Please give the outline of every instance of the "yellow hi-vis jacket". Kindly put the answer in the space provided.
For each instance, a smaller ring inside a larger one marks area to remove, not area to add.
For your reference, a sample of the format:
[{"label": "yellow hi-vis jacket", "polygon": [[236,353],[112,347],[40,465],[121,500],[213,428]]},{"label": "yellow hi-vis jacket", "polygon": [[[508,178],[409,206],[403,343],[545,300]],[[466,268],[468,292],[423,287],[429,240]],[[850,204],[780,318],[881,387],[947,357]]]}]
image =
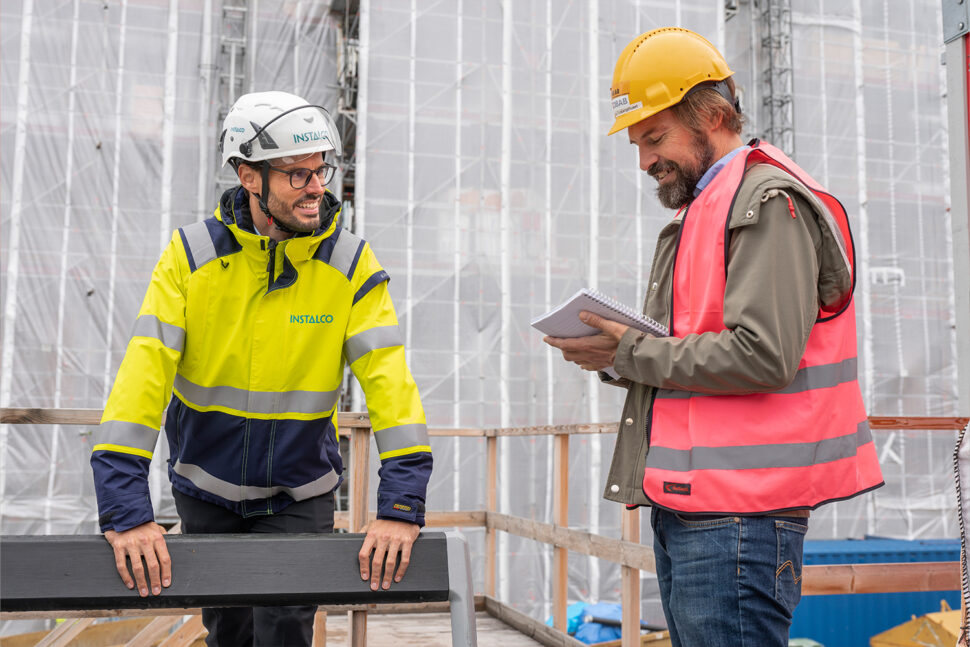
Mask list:
[{"label": "yellow hi-vis jacket", "polygon": [[289,503],[328,493],[340,485],[342,468],[335,419],[345,361],[349,364],[364,391],[381,461],[377,516],[423,524],[426,489],[432,463],[424,412],[405,358],[402,336],[387,287],[388,276],[365,241],[335,224],[340,202],[327,191],[320,211],[329,214],[322,229],[278,242],[252,232],[247,193],[240,187],[226,191],[213,218],[176,230],[155,269],[95,438],[92,460],[102,530],[124,530],[154,519],[146,476],[167,404],[165,430],[170,447],[169,476],[174,489],[246,516],[277,513]]}]

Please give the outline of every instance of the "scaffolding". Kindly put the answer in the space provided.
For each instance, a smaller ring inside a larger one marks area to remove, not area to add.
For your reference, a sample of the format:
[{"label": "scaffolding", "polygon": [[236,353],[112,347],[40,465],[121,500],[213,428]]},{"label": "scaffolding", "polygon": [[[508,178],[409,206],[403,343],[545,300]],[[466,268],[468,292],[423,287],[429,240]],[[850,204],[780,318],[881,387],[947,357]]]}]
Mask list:
[{"label": "scaffolding", "polygon": [[[940,66],[940,2],[797,0],[614,0],[334,0],[121,0],[0,3],[0,156],[4,161],[0,187],[2,339],[0,406],[102,408],[158,253],[175,228],[211,215],[219,189],[216,144],[222,114],[238,93],[276,89],[292,91],[333,110],[348,150],[342,171],[343,224],[368,240],[391,277],[390,288],[431,426],[491,428],[615,420],[624,396],[565,366],[527,325],[529,320],[582,287],[596,287],[632,306],[642,302],[654,240],[668,221],[623,134],[608,138],[608,89],[616,56],[635,34],[672,23],[696,30],[725,52],[751,120],[744,135],[772,138],[846,205],[856,237],[860,378],[870,415],[951,416],[968,405],[958,388],[956,322],[965,321],[966,294],[954,292],[953,237],[950,215],[945,68]],[[875,435],[889,485],[873,495],[813,512],[812,538],[872,534],[909,538],[954,536],[957,524],[948,507],[946,465],[955,437],[951,431],[893,430]],[[49,434],[8,424],[0,427],[0,522],[8,533],[76,533],[96,530],[88,430],[54,426]],[[550,439],[509,438],[501,450],[499,512],[550,522],[554,514],[550,484],[555,449]],[[477,510],[486,497],[484,448],[477,438],[436,439],[430,509]],[[575,442],[569,455],[572,492],[570,524],[595,534],[620,535],[619,510],[599,501],[613,440],[597,435]],[[501,548],[499,597],[536,617],[548,615],[554,553],[510,537]],[[608,599],[620,577],[618,569],[578,557],[569,561],[571,599]],[[163,466],[154,467],[150,481],[159,516],[173,515]],[[467,530],[477,561],[484,552],[484,533]],[[644,612],[658,610],[646,578]],[[362,410],[359,393],[347,408]]]},{"label": "scaffolding", "polygon": [[790,157],[795,156],[792,44],[791,0],[754,0],[756,23],[754,31],[760,35],[760,52],[762,72],[762,109],[763,138],[773,143]]}]

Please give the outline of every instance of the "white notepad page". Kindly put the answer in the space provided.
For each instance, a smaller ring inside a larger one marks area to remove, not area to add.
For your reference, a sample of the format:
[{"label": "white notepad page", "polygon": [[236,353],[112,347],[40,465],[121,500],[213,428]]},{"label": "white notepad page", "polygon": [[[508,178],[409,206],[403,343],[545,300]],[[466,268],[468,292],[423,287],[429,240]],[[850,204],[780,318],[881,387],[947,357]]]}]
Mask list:
[{"label": "white notepad page", "polygon": [[[532,320],[531,325],[541,332],[552,337],[571,338],[588,336],[598,334],[600,330],[584,323],[579,319],[579,313],[585,310],[605,318],[634,328],[658,337],[668,336],[668,330],[664,325],[597,291],[586,288],[582,288],[566,301],[544,314]],[[615,379],[619,377],[611,367],[604,371]]]}]

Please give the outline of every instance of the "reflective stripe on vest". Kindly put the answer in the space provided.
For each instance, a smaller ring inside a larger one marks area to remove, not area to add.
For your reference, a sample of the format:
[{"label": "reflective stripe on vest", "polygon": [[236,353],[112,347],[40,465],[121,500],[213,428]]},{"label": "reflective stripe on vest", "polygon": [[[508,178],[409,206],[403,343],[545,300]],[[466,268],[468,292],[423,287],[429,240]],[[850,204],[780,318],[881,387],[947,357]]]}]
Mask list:
[{"label": "reflective stripe on vest", "polygon": [[[650,439],[643,484],[645,495],[657,505],[682,512],[756,514],[789,509],[812,508],[827,501],[847,498],[881,485],[882,479],[858,385],[854,308],[850,298],[831,312],[820,311],[792,384],[773,392],[744,395],[713,395],[659,389],[651,410]],[[770,163],[788,172],[812,191],[829,213],[823,214],[818,225],[831,227],[837,238],[845,242],[844,258],[853,263],[847,217],[842,206],[782,153],[770,145],[760,144],[735,156],[693,202],[683,218],[674,265],[671,330],[674,337],[724,331],[723,312],[730,213],[745,172],[752,163]]]},{"label": "reflective stripe on vest", "polygon": [[813,442],[716,447],[701,447],[695,446],[685,450],[679,450],[663,447],[650,447],[645,464],[649,467],[678,472],[688,472],[692,470],[737,470],[760,469],[766,466],[783,467],[804,467],[854,457],[858,448],[872,441],[868,420],[858,423],[856,430],[843,436],[824,439]]}]

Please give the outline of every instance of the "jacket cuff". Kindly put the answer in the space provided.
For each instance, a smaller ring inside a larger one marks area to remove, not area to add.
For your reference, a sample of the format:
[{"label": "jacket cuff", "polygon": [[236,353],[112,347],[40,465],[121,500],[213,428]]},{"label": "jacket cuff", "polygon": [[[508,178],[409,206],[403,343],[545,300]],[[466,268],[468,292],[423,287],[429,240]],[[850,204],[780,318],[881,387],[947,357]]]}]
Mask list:
[{"label": "jacket cuff", "polygon": [[632,381],[636,381],[629,376],[637,374],[634,364],[634,353],[638,344],[646,337],[646,333],[631,327],[622,335],[617,348],[614,363],[614,369],[622,378]]},{"label": "jacket cuff", "polygon": [[425,507],[423,498],[413,495],[378,489],[377,518],[415,523],[420,527],[425,526]]},{"label": "jacket cuff", "polygon": [[434,459],[429,451],[415,453],[383,460],[379,472],[380,481],[378,486],[377,507],[377,518],[399,520],[424,525],[425,497]]},{"label": "jacket cuff", "polygon": [[99,516],[98,520],[101,531],[113,530],[121,532],[154,520],[154,515],[149,493],[145,492],[141,495],[124,495],[99,503]]},{"label": "jacket cuff", "polygon": [[631,384],[630,380],[621,376],[619,379],[615,378],[603,371],[597,371],[597,375],[601,383],[613,386],[628,388]]}]

